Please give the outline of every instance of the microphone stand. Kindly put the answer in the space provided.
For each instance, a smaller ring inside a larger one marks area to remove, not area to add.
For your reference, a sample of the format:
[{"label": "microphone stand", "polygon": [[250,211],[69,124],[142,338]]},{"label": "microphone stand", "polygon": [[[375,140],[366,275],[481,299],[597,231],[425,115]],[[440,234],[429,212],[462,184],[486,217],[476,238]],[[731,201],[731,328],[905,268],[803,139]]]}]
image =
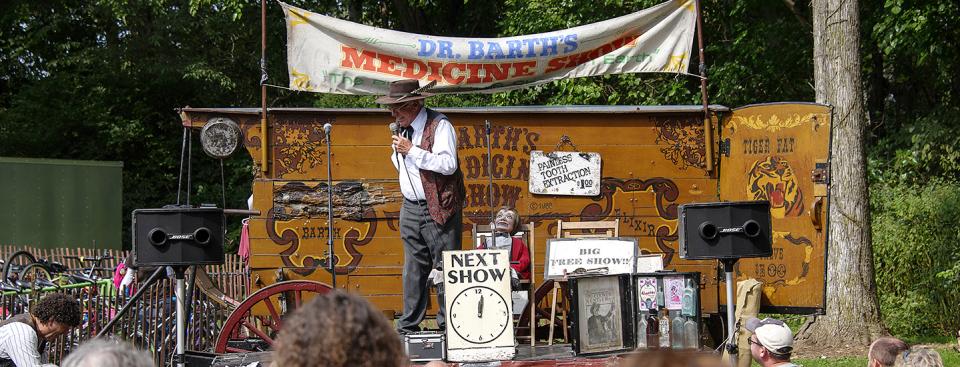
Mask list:
[{"label": "microphone stand", "polygon": [[333,208],[332,204],[333,200],[332,172],[331,149],[331,134],[332,126],[328,123],[324,125],[324,129],[326,137],[327,155],[327,173],[328,195],[328,249],[329,253],[327,261],[332,277],[332,285],[335,290],[337,286],[336,278],[337,278],[335,267],[336,259],[334,252],[334,225]]},{"label": "microphone stand", "polygon": [[496,213],[494,208],[493,187],[492,155],[491,150],[491,124],[489,120],[485,120],[485,128],[487,152],[487,172],[489,177],[488,192],[488,201],[490,208],[490,238],[491,244],[494,243],[495,235],[495,227],[496,229],[495,219]]}]

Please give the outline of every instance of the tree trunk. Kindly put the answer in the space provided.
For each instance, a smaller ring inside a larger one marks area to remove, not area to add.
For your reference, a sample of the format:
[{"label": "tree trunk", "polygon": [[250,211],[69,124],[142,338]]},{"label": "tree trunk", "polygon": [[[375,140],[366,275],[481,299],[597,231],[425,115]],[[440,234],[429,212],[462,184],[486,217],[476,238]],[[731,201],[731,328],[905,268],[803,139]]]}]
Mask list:
[{"label": "tree trunk", "polygon": [[865,150],[866,117],[860,71],[859,24],[859,6],[856,0],[813,0],[814,72],[817,102],[834,105],[831,181],[830,223],[827,266],[826,315],[810,318],[798,334],[798,348],[809,350],[813,347],[835,349],[845,347],[866,347],[874,338],[887,333],[880,317],[874,273]]}]

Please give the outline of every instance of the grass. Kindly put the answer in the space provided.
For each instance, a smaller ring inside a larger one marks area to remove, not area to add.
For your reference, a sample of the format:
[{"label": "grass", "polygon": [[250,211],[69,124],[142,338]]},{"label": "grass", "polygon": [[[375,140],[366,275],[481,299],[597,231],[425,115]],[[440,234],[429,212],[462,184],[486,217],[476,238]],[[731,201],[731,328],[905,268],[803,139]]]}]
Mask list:
[{"label": "grass", "polygon": [[[816,359],[799,359],[792,361],[796,364],[803,367],[862,367],[867,365],[867,361],[865,356],[861,357],[847,357]],[[960,366],[960,353],[948,348],[946,349],[936,349],[941,356],[944,366]]]}]

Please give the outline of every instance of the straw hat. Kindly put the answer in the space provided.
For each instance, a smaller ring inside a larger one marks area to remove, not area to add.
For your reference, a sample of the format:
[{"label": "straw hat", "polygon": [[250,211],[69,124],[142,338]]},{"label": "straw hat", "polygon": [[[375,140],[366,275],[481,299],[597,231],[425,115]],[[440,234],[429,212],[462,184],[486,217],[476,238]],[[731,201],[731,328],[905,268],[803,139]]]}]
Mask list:
[{"label": "straw hat", "polygon": [[380,104],[394,104],[423,99],[436,94],[425,92],[437,84],[436,80],[432,81],[421,88],[418,80],[412,79],[406,79],[390,82],[388,94],[377,99],[376,102]]}]

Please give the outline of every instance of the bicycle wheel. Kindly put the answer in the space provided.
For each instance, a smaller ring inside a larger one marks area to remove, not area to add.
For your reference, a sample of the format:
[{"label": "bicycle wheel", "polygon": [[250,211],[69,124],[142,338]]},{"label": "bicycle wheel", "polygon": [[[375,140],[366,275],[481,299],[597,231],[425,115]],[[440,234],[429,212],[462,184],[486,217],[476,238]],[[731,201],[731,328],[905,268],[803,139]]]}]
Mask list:
[{"label": "bicycle wheel", "polygon": [[28,251],[22,250],[20,251],[16,251],[6,258],[3,268],[2,281],[6,282],[14,280],[25,267],[31,264],[36,263],[36,259],[34,255]]},{"label": "bicycle wheel", "polygon": [[29,285],[29,288],[42,288],[47,286],[51,286],[56,284],[51,274],[45,265],[38,263],[34,263],[26,266],[19,274],[19,281],[23,282]]}]

